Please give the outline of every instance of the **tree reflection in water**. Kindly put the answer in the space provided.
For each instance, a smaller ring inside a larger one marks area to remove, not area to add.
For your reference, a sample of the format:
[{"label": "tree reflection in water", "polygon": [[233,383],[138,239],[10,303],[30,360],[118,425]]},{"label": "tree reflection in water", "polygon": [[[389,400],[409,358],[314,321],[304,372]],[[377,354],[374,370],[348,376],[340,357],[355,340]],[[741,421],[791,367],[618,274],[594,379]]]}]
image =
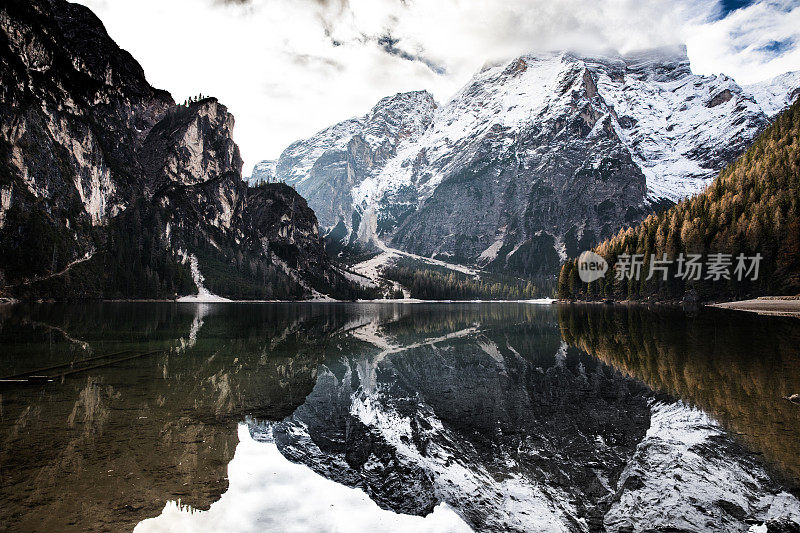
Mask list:
[{"label": "tree reflection in water", "polygon": [[680,309],[661,308],[651,309],[641,306],[572,305],[559,307],[559,323],[564,340],[656,390],[667,393],[709,413],[753,450],[764,454],[768,462],[796,485],[800,482],[800,406],[783,399],[800,391],[800,319],[785,317],[765,317],[743,312],[706,309],[690,315]]}]

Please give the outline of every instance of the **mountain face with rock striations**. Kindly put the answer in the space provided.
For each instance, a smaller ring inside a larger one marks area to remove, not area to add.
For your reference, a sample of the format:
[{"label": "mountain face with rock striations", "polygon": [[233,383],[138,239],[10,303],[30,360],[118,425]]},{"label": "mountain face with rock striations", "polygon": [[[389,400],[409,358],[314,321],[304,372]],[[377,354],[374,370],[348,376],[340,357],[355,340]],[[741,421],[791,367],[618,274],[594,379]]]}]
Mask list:
[{"label": "mountain face with rock striations", "polygon": [[[306,141],[295,142],[282,153],[277,163],[277,178],[296,187],[314,209],[322,225],[331,227],[342,221],[356,231],[359,226],[358,220],[351,220],[354,213],[358,217],[362,210],[354,210],[352,200],[355,188],[361,184],[365,178],[377,172],[396,157],[403,148],[414,143],[424,132],[431,122],[436,106],[432,95],[424,91],[399,94],[382,99],[367,115],[340,123],[320,132]],[[404,202],[400,199],[404,191],[400,189],[396,195],[395,209]]]},{"label": "mountain face with rock striations", "polygon": [[275,184],[250,189],[241,179],[242,161],[232,135],[234,117],[216,99],[208,98],[183,106],[176,105],[168,93],[150,87],[139,64],[111,40],[99,20],[87,8],[59,0],[11,1],[0,8],[0,101],[0,248],[0,291],[14,297],[160,297],[209,292],[235,298],[303,298],[316,292],[347,291],[350,283],[332,267],[325,256],[314,213],[292,188]]},{"label": "mountain face with rock striations", "polygon": [[[609,263],[605,275],[589,283],[581,282],[577,258],[565,262],[559,275],[558,294],[560,298],[587,300],[595,299],[708,302],[747,299],[758,296],[793,295],[800,293],[800,99],[780,114],[737,160],[724,169],[702,193],[648,218],[640,224],[624,230],[592,249]],[[696,255],[706,260],[705,271],[688,277],[682,269],[681,259]],[[630,279],[625,270],[626,257],[637,256],[642,258],[642,271],[649,274],[639,279]],[[722,273],[717,277],[712,266],[715,257],[722,258]],[[658,267],[653,258],[667,258],[660,265],[665,275],[649,275]]]},{"label": "mountain face with rock striations", "polygon": [[317,213],[322,225],[333,229],[330,236],[345,243],[368,242],[377,237],[406,252],[525,274],[552,270],[559,262],[660,208],[701,190],[726,164],[736,157],[800,89],[800,73],[788,73],[774,80],[743,88],[729,77],[692,74],[685,48],[665,48],[621,56],[588,57],[570,53],[544,53],[521,56],[505,64],[486,67],[446,103],[438,107],[427,93],[407,93],[384,99],[365,117],[347,120],[286,148],[277,163],[277,178],[295,186]]}]

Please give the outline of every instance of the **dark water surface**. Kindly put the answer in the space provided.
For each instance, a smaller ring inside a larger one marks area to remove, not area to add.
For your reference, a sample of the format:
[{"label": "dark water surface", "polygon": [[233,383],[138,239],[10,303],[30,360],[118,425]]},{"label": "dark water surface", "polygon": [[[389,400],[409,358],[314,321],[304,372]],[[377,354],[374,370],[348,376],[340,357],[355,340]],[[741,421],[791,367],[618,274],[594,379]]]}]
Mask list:
[{"label": "dark water surface", "polygon": [[[800,392],[800,320],[711,309],[688,314],[681,310],[633,307],[514,304],[218,304],[106,303],[73,305],[39,304],[0,307],[0,377],[24,380],[0,382],[0,531],[184,531],[533,531],[793,531],[800,527],[800,406],[783,398]],[[33,371],[40,381],[14,376]]]}]

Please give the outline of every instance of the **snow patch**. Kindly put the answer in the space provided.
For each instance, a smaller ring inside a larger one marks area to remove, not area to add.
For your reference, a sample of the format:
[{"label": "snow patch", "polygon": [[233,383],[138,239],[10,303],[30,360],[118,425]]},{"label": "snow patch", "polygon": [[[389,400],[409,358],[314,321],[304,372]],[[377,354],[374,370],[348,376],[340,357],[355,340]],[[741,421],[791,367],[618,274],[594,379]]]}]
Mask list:
[{"label": "snow patch", "polygon": [[[428,265],[440,267],[459,272],[473,277],[477,279],[481,270],[430,258],[421,256],[390,247],[383,243],[378,237],[374,237],[373,244],[377,246],[382,252],[365,261],[356,264],[351,267],[353,271],[376,284],[378,284],[382,278],[382,269],[394,263],[397,258],[404,257],[413,259]],[[406,289],[403,289],[405,298],[409,298],[410,296]]]},{"label": "snow patch", "polygon": [[206,303],[215,302],[230,302],[230,300],[212,293],[203,285],[204,278],[200,272],[197,257],[193,254],[188,254],[184,252],[180,252],[183,259],[184,264],[188,261],[190,266],[191,274],[198,291],[196,295],[190,295],[181,297],[177,299],[178,302],[195,303],[202,302]]},{"label": "snow patch", "polygon": [[773,117],[792,104],[792,96],[797,97],[800,92],[800,71],[794,71],[785,73],[768,80],[753,84],[744,86],[744,89],[751,93],[757,102],[768,116]]},{"label": "snow patch", "polygon": [[277,161],[271,160],[265,160],[255,164],[250,176],[242,179],[250,186],[256,186],[261,182],[272,182],[276,181],[277,171]]}]

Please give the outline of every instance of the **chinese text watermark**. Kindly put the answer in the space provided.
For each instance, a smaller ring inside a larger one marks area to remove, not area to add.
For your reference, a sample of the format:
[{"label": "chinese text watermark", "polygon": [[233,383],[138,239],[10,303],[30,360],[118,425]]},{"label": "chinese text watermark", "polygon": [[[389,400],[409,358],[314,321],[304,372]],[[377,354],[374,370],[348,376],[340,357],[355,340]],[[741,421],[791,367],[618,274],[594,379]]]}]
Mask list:
[{"label": "chinese text watermark", "polygon": [[712,281],[733,280],[741,281],[745,279],[756,281],[759,275],[759,268],[762,258],[760,253],[750,256],[740,253],[734,258],[733,254],[719,253],[708,254],[705,258],[700,254],[686,254],[680,253],[676,259],[668,259],[665,253],[659,259],[652,253],[645,269],[644,254],[620,254],[614,266],[616,279],[639,280],[645,274],[646,280],[657,279],[668,280],[671,265],[675,265],[675,278],[690,281],[708,280]]},{"label": "chinese text watermark", "polygon": [[[614,268],[616,280],[639,280],[643,277],[647,280],[656,279],[667,280],[671,271],[674,278],[689,281],[751,280],[756,281],[759,276],[759,269],[762,258],[760,253],[750,256],[741,253],[734,257],[733,254],[713,253],[704,256],[700,254],[679,254],[677,258],[671,259],[664,253],[660,258],[650,253],[649,261],[645,261],[645,254],[624,254],[618,255]],[[607,261],[601,256],[589,250],[581,254],[577,261],[579,278],[587,283],[603,278],[609,267]]]}]

